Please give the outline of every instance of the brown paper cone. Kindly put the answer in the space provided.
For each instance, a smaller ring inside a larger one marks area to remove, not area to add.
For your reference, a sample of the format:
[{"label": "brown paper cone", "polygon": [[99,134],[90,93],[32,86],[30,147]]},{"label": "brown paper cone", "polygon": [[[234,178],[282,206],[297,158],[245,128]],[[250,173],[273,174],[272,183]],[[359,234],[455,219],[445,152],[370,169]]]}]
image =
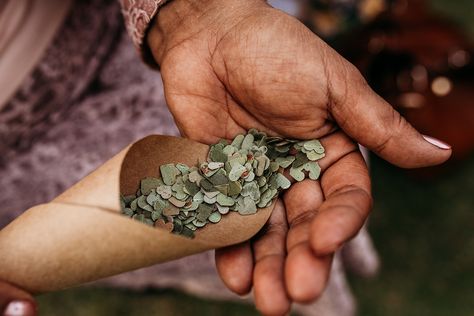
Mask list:
[{"label": "brown paper cone", "polygon": [[120,214],[119,194],[129,194],[137,191],[141,178],[159,175],[159,165],[179,162],[194,166],[199,161],[206,161],[208,146],[188,140],[169,136],[149,136],[126,148],[102,166],[48,204],[38,205],[25,212],[0,232],[0,279],[8,281],[35,293],[57,290],[77,285],[127,271],[171,260],[210,249],[231,245],[247,240],[258,232],[270,216],[273,206],[260,210],[254,215],[242,216],[235,212],[225,215],[219,223],[206,225],[206,227],[197,231],[193,240],[142,224]]}]

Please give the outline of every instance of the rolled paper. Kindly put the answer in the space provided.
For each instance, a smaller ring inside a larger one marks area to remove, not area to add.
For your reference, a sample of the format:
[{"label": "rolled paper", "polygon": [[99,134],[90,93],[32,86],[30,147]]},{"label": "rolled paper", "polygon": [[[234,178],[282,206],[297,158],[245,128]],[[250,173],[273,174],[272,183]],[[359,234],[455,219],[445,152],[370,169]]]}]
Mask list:
[{"label": "rolled paper", "polygon": [[209,146],[189,140],[175,137],[153,135],[145,138],[127,147],[103,165],[49,203],[30,208],[6,227],[0,231],[0,279],[8,281],[34,293],[53,291],[75,286],[109,276],[208,250],[236,244],[249,239],[261,229],[270,216],[274,203],[252,215],[242,216],[235,212],[228,213],[218,224],[210,224],[196,232],[196,237],[191,239],[173,234],[163,229],[153,228],[126,217],[120,214],[119,195],[137,192],[141,178],[158,175],[160,165],[171,163],[183,163],[190,166],[206,160]]}]

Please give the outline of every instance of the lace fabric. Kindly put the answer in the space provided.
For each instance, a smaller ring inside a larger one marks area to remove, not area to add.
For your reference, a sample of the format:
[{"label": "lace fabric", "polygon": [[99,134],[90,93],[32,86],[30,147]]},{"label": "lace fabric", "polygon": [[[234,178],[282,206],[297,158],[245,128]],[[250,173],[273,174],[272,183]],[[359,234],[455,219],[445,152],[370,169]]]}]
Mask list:
[{"label": "lace fabric", "polygon": [[135,46],[140,50],[143,45],[143,41],[150,23],[160,7],[170,0],[120,0],[121,5],[126,27],[129,34],[130,35]]},{"label": "lace fabric", "polygon": [[[70,15],[32,74],[26,79],[20,89],[0,112],[0,183],[3,193],[0,197],[0,227],[4,226],[22,211],[36,204],[47,202],[69,187],[134,140],[153,133],[178,135],[177,130],[165,105],[159,73],[151,70],[140,61],[124,30],[120,14],[120,7],[116,1],[92,0],[75,2]],[[21,192],[28,192],[26,197]]]}]

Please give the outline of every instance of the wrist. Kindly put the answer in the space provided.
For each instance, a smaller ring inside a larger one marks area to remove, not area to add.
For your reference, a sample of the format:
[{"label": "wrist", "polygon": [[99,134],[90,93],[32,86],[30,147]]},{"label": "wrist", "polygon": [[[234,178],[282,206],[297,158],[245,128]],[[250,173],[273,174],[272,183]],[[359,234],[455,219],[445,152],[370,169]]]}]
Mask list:
[{"label": "wrist", "polygon": [[251,12],[257,9],[268,6],[265,0],[172,0],[161,8],[150,26],[146,39],[147,44],[156,62],[160,64],[166,52],[171,48],[179,43],[205,32],[211,34],[215,31],[222,34]]}]

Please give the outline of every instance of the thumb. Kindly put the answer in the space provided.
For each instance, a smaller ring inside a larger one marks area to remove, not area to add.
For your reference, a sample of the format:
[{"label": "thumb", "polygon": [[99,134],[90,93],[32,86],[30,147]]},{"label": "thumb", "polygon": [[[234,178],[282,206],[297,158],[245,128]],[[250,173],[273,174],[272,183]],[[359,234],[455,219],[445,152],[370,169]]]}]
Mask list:
[{"label": "thumb", "polygon": [[344,78],[340,78],[333,83],[329,91],[331,100],[330,112],[340,127],[351,137],[364,146],[368,148],[384,159],[400,167],[413,168],[436,165],[448,160],[452,152],[450,146],[437,139],[421,134],[404,119],[398,112],[371,89],[357,69],[346,61]]}]

